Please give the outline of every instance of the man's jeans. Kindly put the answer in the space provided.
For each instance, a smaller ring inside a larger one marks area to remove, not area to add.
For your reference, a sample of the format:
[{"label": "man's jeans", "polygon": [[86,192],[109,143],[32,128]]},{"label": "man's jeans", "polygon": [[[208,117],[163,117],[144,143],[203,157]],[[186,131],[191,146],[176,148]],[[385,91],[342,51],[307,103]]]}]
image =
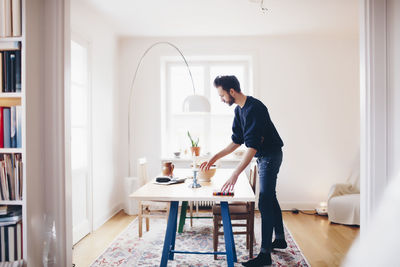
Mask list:
[{"label": "man's jeans", "polygon": [[262,240],[261,247],[263,252],[271,252],[272,235],[273,229],[275,230],[275,238],[280,239],[284,239],[284,234],[281,209],[276,196],[276,185],[277,177],[282,161],[282,151],[278,151],[269,154],[269,155],[261,157],[257,159],[260,184],[259,203],[258,207],[261,214],[262,224]]}]

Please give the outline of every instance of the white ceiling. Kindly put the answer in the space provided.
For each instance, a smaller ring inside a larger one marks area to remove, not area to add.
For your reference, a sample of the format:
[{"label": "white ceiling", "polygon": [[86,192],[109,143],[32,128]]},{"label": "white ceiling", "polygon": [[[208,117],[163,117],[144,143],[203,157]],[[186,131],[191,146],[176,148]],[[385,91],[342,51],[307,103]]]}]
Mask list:
[{"label": "white ceiling", "polygon": [[118,34],[132,36],[229,36],[310,33],[358,33],[358,0],[264,0],[264,6],[269,9],[265,14],[261,9],[259,0],[111,0],[84,0],[113,23]]}]

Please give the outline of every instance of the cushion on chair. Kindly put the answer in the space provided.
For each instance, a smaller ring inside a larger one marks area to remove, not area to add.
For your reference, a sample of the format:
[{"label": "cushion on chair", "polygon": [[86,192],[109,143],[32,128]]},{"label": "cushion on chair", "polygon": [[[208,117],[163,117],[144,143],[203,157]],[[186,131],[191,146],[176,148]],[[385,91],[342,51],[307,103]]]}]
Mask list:
[{"label": "cushion on chair", "polygon": [[[248,209],[248,208],[246,204],[244,205],[229,205],[229,211],[231,215],[236,214],[246,214],[249,212]],[[213,211],[213,215],[220,215],[221,213],[221,206],[219,205],[214,205],[212,209]]]},{"label": "cushion on chair", "polygon": [[328,217],[331,222],[344,224],[351,225],[360,225],[360,194],[346,194],[344,195],[336,196],[329,199],[328,204]]}]

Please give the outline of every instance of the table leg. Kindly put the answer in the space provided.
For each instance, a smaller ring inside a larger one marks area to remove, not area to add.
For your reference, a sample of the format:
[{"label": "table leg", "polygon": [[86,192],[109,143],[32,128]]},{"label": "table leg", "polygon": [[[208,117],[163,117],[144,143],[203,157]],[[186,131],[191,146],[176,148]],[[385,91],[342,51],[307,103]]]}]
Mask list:
[{"label": "table leg", "polygon": [[160,266],[162,267],[166,267],[168,262],[168,258],[172,258],[173,260],[173,256],[174,255],[170,256],[171,247],[176,245],[175,244],[176,230],[177,223],[177,219],[178,207],[179,201],[172,201],[171,203],[169,216],[168,218],[168,222],[165,236],[163,249],[161,261]]},{"label": "table leg", "polygon": [[193,201],[190,201],[189,206],[190,204],[190,227],[193,227]]},{"label": "table leg", "polygon": [[[178,207],[177,205],[176,211],[176,215],[174,217],[174,222],[172,235],[171,246],[171,250],[174,250],[175,248],[175,244],[177,228],[177,219],[178,211]],[[169,260],[174,260],[174,253],[170,252],[169,255]],[[177,202],[178,204],[180,203],[178,202]]]},{"label": "table leg", "polygon": [[221,212],[223,223],[224,234],[226,251],[227,255],[227,259],[228,267],[232,267],[234,266],[233,262],[237,262],[237,259],[235,246],[233,234],[231,221],[230,216],[228,203],[226,202],[222,202],[220,203],[221,207]]},{"label": "table leg", "polygon": [[182,205],[181,209],[179,225],[178,229],[178,233],[182,233],[183,232],[183,228],[185,224],[186,217],[187,211],[188,201],[182,201]]}]

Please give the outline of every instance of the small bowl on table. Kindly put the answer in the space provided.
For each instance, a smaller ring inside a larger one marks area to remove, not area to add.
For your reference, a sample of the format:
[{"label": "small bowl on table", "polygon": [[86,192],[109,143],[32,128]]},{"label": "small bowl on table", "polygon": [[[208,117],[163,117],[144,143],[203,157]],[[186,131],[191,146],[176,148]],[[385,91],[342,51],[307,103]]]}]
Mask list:
[{"label": "small bowl on table", "polygon": [[211,166],[209,170],[204,171],[199,168],[200,165],[197,165],[196,168],[198,168],[197,179],[198,181],[203,182],[210,182],[212,177],[215,175],[217,167],[214,165]]},{"label": "small bowl on table", "polygon": [[217,167],[210,167],[210,169],[206,171],[199,170],[197,178],[198,178],[198,181],[203,182],[210,182],[212,177],[215,175]]}]

